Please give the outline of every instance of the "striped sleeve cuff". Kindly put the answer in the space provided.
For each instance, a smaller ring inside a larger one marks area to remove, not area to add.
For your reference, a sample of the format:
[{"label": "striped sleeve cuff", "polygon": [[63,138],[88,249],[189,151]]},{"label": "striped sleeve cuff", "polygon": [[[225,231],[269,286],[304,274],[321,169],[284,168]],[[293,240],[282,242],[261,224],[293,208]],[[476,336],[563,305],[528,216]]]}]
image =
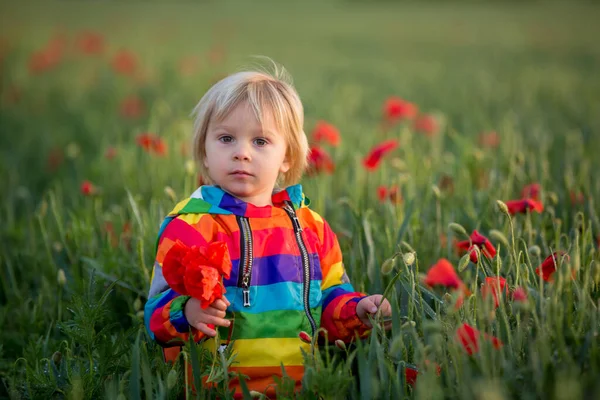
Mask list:
[{"label": "striped sleeve cuff", "polygon": [[171,323],[177,332],[182,333],[188,333],[190,325],[186,317],[184,311],[185,303],[192,297],[183,295],[176,298],[171,302],[171,306],[169,312],[169,319]]}]

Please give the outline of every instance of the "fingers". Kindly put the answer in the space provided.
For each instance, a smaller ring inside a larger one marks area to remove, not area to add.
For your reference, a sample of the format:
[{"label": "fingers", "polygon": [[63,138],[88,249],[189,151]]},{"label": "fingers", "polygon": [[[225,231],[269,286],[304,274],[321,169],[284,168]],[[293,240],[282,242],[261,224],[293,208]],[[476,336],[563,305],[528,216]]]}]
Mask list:
[{"label": "fingers", "polygon": [[202,323],[199,323],[195,328],[206,335],[210,337],[212,337],[216,336],[216,331],[210,327],[206,324]]},{"label": "fingers", "polygon": [[215,308],[219,310],[226,311],[227,307],[231,304],[230,303],[225,297],[220,298],[222,299],[218,299],[212,303],[210,307],[211,307]]}]

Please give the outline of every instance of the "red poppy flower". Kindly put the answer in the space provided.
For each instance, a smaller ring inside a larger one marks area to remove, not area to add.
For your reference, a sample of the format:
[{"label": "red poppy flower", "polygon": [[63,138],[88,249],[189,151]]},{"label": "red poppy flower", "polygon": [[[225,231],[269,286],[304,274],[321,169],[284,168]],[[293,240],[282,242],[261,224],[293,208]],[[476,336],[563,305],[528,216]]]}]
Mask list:
[{"label": "red poppy flower", "polygon": [[465,285],[460,279],[451,263],[447,259],[443,258],[436,262],[428,271],[425,280],[425,284],[432,286],[442,286],[457,289],[461,288]]},{"label": "red poppy flower", "polygon": [[367,156],[363,160],[363,164],[366,169],[370,171],[376,170],[385,155],[394,150],[399,146],[399,142],[395,139],[391,139],[382,142],[371,149]]},{"label": "red poppy flower", "polygon": [[[456,336],[463,347],[469,355],[473,355],[479,351],[479,340],[481,333],[475,328],[465,323],[464,323],[457,329]],[[485,334],[485,338],[491,341],[494,348],[498,349],[503,346],[503,343],[497,338],[493,336]]]},{"label": "red poppy flower", "polygon": [[134,75],[137,69],[137,59],[135,55],[131,52],[127,50],[122,49],[116,53],[113,57],[112,62],[112,66],[115,71],[119,74],[123,75],[130,76]]},{"label": "red poppy flower", "polygon": [[525,213],[529,210],[533,212],[541,213],[544,209],[544,205],[539,201],[529,198],[525,199],[517,200],[510,200],[505,202],[508,208],[509,213],[512,215],[519,213]]},{"label": "red poppy flower", "polygon": [[323,172],[329,173],[333,173],[335,169],[335,165],[332,160],[328,153],[322,148],[316,145],[310,147],[308,162],[308,175],[314,175]]},{"label": "red poppy flower", "polygon": [[104,39],[102,35],[98,33],[87,31],[89,32],[82,32],[79,36],[77,42],[77,46],[79,50],[83,53],[88,55],[101,54],[104,50]]},{"label": "red poppy flower", "polygon": [[143,114],[144,110],[144,104],[140,98],[134,95],[130,95],[123,100],[120,105],[120,113],[122,117],[130,119],[137,119]]},{"label": "red poppy flower", "polygon": [[491,131],[489,132],[484,132],[480,133],[478,138],[478,142],[481,147],[494,149],[498,147],[499,147],[500,142],[500,138],[496,131]]},{"label": "red poppy flower", "polygon": [[523,187],[521,194],[521,198],[524,199],[528,199],[539,200],[540,196],[541,189],[541,185],[538,183],[532,183]]},{"label": "red poppy flower", "polygon": [[341,140],[340,134],[336,127],[324,121],[318,121],[312,133],[312,138],[315,143],[318,143],[324,141],[328,143],[333,146],[337,146],[340,144]]},{"label": "red poppy flower", "polygon": [[104,156],[106,159],[111,160],[115,158],[117,154],[117,149],[113,147],[108,147],[105,152]]},{"label": "red poppy flower", "polygon": [[51,149],[48,155],[47,161],[47,165],[48,169],[52,172],[56,171],[62,164],[64,161],[64,153],[62,149],[60,148],[54,148],[52,149]]},{"label": "red poppy flower", "polygon": [[476,230],[471,233],[470,240],[461,241],[455,244],[461,254],[468,252],[470,256],[470,260],[474,263],[477,263],[478,259],[477,253],[474,248],[475,245],[480,251],[483,254],[488,258],[491,259],[496,256],[496,249],[492,244],[486,237],[482,235]]},{"label": "red poppy flower", "polygon": [[569,193],[569,197],[572,205],[579,205],[584,203],[585,202],[585,198],[582,192],[578,192],[571,190]]},{"label": "red poppy flower", "polygon": [[189,250],[189,247],[179,240],[177,240],[173,246],[169,250],[166,254],[163,260],[162,269],[163,276],[171,288],[176,292],[180,294],[187,294],[187,291],[185,287],[184,280],[187,266],[182,261]]},{"label": "red poppy flower", "polygon": [[541,275],[543,280],[549,282],[553,280],[553,275],[556,271],[558,265],[564,256],[564,262],[569,262],[570,258],[566,252],[562,251],[555,252],[544,260],[541,265],[536,268],[535,272],[537,275]]},{"label": "red poppy flower", "polygon": [[520,287],[517,287],[512,293],[512,300],[516,302],[526,302],[527,300],[527,294],[524,288]]},{"label": "red poppy flower", "polygon": [[193,296],[199,300],[202,308],[206,308],[225,293],[221,277],[229,278],[232,266],[226,242],[213,242],[206,247],[193,246],[189,247],[178,240],[167,253],[163,262],[163,275],[170,287],[180,294]]},{"label": "red poppy flower", "polygon": [[136,136],[136,141],[137,145],[143,149],[148,152],[152,150],[154,141],[155,139],[155,135],[148,133],[143,133]]},{"label": "red poppy flower", "polygon": [[430,137],[435,135],[439,131],[439,126],[438,122],[434,116],[429,114],[424,114],[415,119],[413,127],[416,132],[422,133],[426,136]]},{"label": "red poppy flower", "polygon": [[418,370],[407,366],[405,368],[405,379],[407,384],[413,387],[416,383],[418,375]]},{"label": "red poppy flower", "polygon": [[378,187],[377,191],[377,195],[380,202],[383,203],[389,200],[392,204],[398,204],[402,202],[402,196],[398,185],[393,185],[388,188],[382,185]]},{"label": "red poppy flower", "polygon": [[496,308],[499,306],[501,297],[503,292],[508,296],[508,289],[505,278],[497,276],[499,277],[486,277],[484,283],[481,288],[481,291],[483,298],[487,298],[491,294],[494,300],[494,307]]},{"label": "red poppy flower", "polygon": [[156,154],[160,156],[162,156],[166,155],[167,151],[167,146],[165,142],[159,137],[155,137],[153,142],[152,143],[152,151]]},{"label": "red poppy flower", "polygon": [[88,180],[84,180],[81,184],[80,189],[81,193],[86,196],[90,196],[96,193],[97,191],[96,187]]},{"label": "red poppy flower", "polygon": [[110,242],[111,247],[116,247],[118,243],[117,239],[112,222],[108,221],[107,220],[104,224],[104,230],[108,238],[109,244]]},{"label": "red poppy flower", "polygon": [[384,115],[386,121],[391,123],[406,119],[412,119],[416,116],[418,109],[416,105],[397,97],[390,97],[385,101],[383,109]]}]

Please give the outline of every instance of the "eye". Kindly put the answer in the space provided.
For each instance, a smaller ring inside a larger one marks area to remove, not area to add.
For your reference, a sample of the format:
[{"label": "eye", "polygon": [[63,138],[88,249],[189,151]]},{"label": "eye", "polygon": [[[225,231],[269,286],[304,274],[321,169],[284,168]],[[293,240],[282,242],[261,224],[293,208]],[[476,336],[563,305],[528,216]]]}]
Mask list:
[{"label": "eye", "polygon": [[228,135],[220,136],[218,140],[223,143],[231,143],[233,141],[233,137]]},{"label": "eye", "polygon": [[257,146],[262,147],[268,144],[268,141],[266,139],[262,138],[258,138],[254,141]]}]

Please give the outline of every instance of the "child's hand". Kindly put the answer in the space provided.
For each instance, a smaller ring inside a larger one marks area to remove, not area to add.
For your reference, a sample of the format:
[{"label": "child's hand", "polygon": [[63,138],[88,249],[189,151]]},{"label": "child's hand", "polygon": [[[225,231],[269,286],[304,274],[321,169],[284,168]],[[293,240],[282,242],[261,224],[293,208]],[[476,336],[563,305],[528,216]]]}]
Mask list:
[{"label": "child's hand", "polygon": [[184,309],[184,314],[187,319],[189,324],[208,336],[212,337],[216,336],[216,331],[207,325],[210,324],[217,326],[227,327],[230,325],[230,321],[225,319],[226,310],[230,303],[224,296],[222,298],[215,301],[208,307],[202,310],[199,299],[191,298],[186,302]]},{"label": "child's hand", "polygon": [[[392,313],[392,309],[390,303],[386,300],[382,300],[383,296],[379,294],[375,294],[366,297],[359,301],[356,308],[357,315],[362,322],[369,327],[372,328],[372,324],[370,323],[368,315],[371,314],[375,314],[379,310],[379,314],[383,317],[389,317]],[[387,330],[391,328],[391,320],[384,323],[383,327]]]}]

